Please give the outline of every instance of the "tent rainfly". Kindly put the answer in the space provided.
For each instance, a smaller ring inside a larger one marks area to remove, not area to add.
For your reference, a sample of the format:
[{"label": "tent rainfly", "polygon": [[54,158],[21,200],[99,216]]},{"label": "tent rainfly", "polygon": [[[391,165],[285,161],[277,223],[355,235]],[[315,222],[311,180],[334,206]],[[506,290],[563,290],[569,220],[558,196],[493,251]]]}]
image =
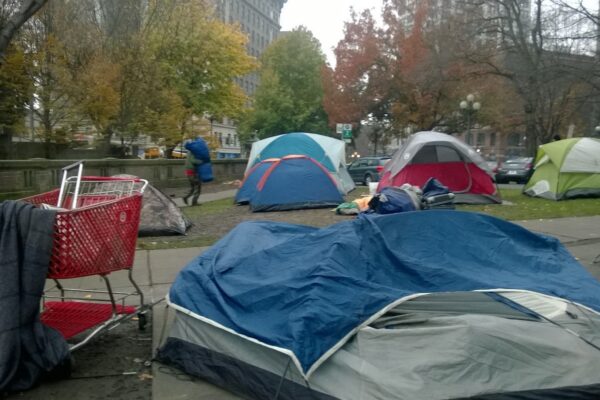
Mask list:
[{"label": "tent rainfly", "polygon": [[534,173],[524,188],[524,193],[531,196],[535,196],[553,200],[560,200],[578,197],[600,197],[600,140],[592,138],[573,138],[553,142],[540,146],[536,157]]}]

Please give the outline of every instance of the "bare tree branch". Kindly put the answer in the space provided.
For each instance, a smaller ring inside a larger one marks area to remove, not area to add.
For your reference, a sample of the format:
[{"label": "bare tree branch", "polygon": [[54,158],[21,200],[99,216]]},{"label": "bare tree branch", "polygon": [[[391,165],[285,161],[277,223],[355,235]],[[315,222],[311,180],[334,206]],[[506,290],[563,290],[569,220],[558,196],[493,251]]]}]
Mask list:
[{"label": "bare tree branch", "polygon": [[0,65],[2,65],[5,56],[5,52],[11,40],[22,25],[32,16],[45,5],[48,0],[25,0],[22,4],[19,10],[10,17],[0,31]]}]

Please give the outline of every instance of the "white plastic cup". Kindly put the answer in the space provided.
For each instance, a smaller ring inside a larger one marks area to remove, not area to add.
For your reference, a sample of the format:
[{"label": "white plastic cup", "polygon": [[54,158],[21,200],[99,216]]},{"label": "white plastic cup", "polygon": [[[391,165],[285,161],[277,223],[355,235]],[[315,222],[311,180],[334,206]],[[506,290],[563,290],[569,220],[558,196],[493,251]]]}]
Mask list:
[{"label": "white plastic cup", "polygon": [[379,182],[369,182],[369,194],[372,196],[376,194],[377,192],[377,188],[379,184]]}]

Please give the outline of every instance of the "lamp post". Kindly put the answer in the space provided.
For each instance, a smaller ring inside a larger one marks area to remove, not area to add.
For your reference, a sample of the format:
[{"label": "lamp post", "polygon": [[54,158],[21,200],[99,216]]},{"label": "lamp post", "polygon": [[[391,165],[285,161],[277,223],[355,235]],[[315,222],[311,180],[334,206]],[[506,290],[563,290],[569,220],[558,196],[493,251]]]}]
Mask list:
[{"label": "lamp post", "polygon": [[461,109],[466,114],[467,120],[467,135],[466,140],[468,144],[470,144],[471,132],[471,122],[472,116],[475,112],[479,111],[481,107],[480,103],[475,101],[475,96],[472,94],[468,94],[465,100],[462,100],[459,105]]}]

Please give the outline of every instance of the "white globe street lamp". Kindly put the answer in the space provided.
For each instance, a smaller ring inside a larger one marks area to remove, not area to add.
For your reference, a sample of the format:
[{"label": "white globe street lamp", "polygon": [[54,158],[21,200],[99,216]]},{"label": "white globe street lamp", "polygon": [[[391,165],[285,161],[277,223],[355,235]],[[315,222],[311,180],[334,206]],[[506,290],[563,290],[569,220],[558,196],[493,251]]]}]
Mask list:
[{"label": "white globe street lamp", "polygon": [[481,103],[475,101],[475,97],[473,94],[469,94],[466,96],[466,100],[462,100],[459,104],[461,110],[463,110],[466,115],[467,119],[467,134],[466,141],[468,142],[471,136],[471,119],[473,114],[481,109]]}]

